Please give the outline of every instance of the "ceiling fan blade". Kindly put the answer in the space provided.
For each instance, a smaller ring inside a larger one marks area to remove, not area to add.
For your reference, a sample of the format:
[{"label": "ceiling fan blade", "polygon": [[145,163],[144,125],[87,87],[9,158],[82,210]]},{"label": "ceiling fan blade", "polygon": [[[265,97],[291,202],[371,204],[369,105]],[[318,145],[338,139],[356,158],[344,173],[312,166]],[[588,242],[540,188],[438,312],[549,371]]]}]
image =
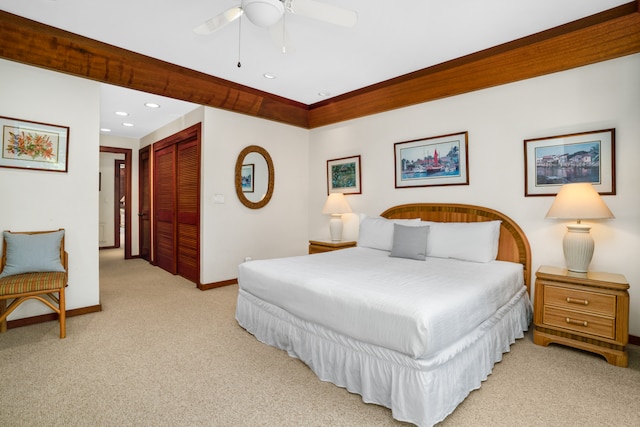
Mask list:
[{"label": "ceiling fan blade", "polygon": [[357,22],[358,17],[357,12],[347,9],[313,0],[286,0],[285,7],[292,13],[305,16],[310,18],[345,27],[353,27]]},{"label": "ceiling fan blade", "polygon": [[192,30],[197,34],[202,35],[208,35],[222,28],[228,24],[232,22],[238,18],[243,14],[243,9],[239,6],[231,8],[220,14],[204,22]]}]

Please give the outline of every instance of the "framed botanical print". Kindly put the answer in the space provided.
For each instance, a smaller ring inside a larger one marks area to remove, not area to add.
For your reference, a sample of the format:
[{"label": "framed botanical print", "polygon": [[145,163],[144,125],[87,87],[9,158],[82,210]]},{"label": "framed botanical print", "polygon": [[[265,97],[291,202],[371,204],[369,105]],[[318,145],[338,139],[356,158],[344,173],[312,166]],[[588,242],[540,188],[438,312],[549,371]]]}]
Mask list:
[{"label": "framed botanical print", "polygon": [[0,160],[0,167],[41,170],[48,171],[67,172],[67,166],[69,129],[68,127],[29,121],[5,117],[0,117],[0,129],[2,137]]}]

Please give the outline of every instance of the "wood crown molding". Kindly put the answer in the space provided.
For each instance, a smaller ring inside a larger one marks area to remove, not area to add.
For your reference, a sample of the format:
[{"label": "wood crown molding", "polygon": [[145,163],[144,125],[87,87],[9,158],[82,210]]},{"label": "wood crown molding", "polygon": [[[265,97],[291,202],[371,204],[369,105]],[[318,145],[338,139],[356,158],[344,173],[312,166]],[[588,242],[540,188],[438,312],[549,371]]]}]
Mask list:
[{"label": "wood crown molding", "polygon": [[539,33],[392,79],[312,105],[309,112],[309,127],[313,128],[434,100],[579,67],[640,52],[640,0],[610,10]]},{"label": "wood crown molding", "polygon": [[408,106],[608,60],[640,52],[640,0],[533,35],[402,76],[308,106],[304,104],[100,42],[5,12],[0,10],[0,57],[10,60],[111,84],[310,129]]}]

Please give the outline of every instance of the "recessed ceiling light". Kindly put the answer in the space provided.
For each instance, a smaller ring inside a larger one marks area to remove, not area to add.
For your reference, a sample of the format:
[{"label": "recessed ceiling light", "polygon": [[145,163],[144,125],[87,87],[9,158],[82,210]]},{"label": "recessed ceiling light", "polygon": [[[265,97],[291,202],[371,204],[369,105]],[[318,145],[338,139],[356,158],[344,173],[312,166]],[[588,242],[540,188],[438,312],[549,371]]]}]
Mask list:
[{"label": "recessed ceiling light", "polygon": [[147,107],[152,108],[159,108],[160,106],[159,104],[155,103],[148,102],[148,103],[143,104]]},{"label": "recessed ceiling light", "polygon": [[126,122],[123,122],[122,125],[128,127],[133,127],[134,125],[134,124]]},{"label": "recessed ceiling light", "polygon": [[111,129],[107,128],[101,128],[100,131],[103,132],[111,132]]},{"label": "recessed ceiling light", "polygon": [[128,116],[129,114],[129,113],[122,111],[116,111],[115,114],[119,116]]},{"label": "recessed ceiling light", "polygon": [[331,93],[330,92],[322,91],[317,94],[322,97],[327,97],[331,95]]},{"label": "recessed ceiling light", "polygon": [[267,79],[275,79],[278,77],[274,74],[268,72],[263,74],[263,77]]}]

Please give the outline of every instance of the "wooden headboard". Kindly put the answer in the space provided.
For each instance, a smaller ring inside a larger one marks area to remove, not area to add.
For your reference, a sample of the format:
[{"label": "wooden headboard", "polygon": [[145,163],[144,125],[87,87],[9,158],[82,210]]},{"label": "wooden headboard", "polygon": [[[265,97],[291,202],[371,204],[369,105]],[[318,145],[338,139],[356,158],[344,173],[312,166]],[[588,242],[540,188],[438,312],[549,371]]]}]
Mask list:
[{"label": "wooden headboard", "polygon": [[523,264],[524,270],[524,280],[528,291],[530,291],[531,261],[530,245],[526,236],[520,227],[510,218],[498,211],[480,206],[456,204],[417,203],[401,205],[390,208],[383,212],[381,216],[390,219],[408,219],[419,218],[426,221],[449,222],[477,222],[497,220],[501,220],[500,238],[497,259],[502,261],[517,262]]}]

